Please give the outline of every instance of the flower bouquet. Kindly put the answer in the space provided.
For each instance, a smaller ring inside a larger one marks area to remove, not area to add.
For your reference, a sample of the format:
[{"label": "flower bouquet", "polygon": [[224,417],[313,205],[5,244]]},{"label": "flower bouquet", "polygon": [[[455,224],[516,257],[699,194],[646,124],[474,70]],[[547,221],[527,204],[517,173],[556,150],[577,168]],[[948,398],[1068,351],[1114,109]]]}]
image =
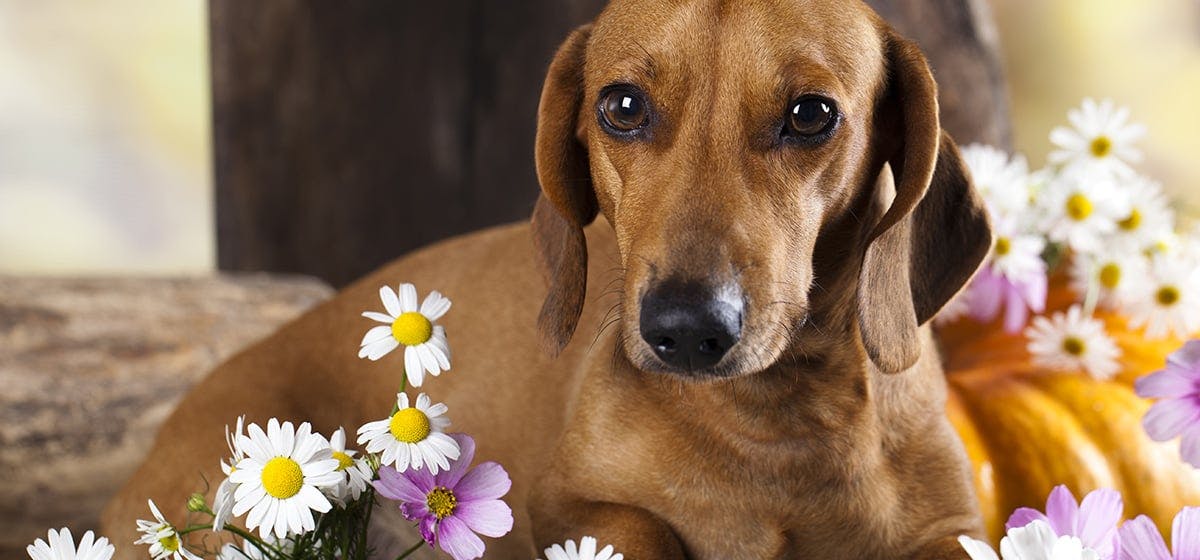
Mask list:
[{"label": "flower bouquet", "polygon": [[[368,537],[372,512],[381,499],[393,502],[422,537],[395,558],[401,560],[425,546],[438,548],[456,560],[480,558],[487,547],[479,535],[496,538],[511,532],[514,515],[503,499],[512,485],[506,470],[494,461],[473,465],[475,442],[467,433],[449,433],[448,407],[422,392],[412,399],[406,390],[450,369],[450,350],[444,328],[435,323],[451,308],[451,301],[434,290],[421,301],[413,284],[400,284],[398,292],[385,285],[379,290],[384,311],[366,311],[361,315],[380,324],[365,332],[358,357],[378,361],[403,346],[403,368],[395,403],[388,416],[356,429],[359,450],[349,448],[345,429],[339,428],[327,437],[314,431],[310,424],[270,418],[264,427],[237,417],[234,428],[225,427],[229,456],[220,465],[225,477],[218,486],[211,506],[201,492],[188,499],[189,520],[179,525],[167,520],[153,501],[147,501],[151,519],[136,521],[141,537],[132,545],[144,545],[154,560],[364,560],[371,552]],[[26,549],[32,560],[109,560],[116,547],[88,531],[76,546],[69,529],[53,530]],[[549,560],[622,560],[609,546],[597,551],[595,539],[584,537],[578,547],[572,540],[545,550]]]},{"label": "flower bouquet", "polygon": [[[1183,434],[1182,459],[1200,467],[1200,408],[1196,407],[1200,374],[1200,340],[1182,344],[1200,328],[1200,254],[1195,245],[1195,232],[1182,231],[1160,185],[1134,170],[1141,157],[1135,145],[1146,129],[1129,121],[1129,110],[1089,99],[1068,114],[1070,125],[1054,129],[1048,168],[1030,172],[1025,159],[981,144],[964,147],[963,155],[992,219],[995,243],[977,277],[934,319],[943,343],[952,393],[950,414],[976,465],[976,484],[1002,558],[1171,558],[1153,521],[1143,514],[1118,526],[1123,517],[1150,511],[1164,524],[1179,505],[1200,496],[1195,472],[1141,440],[1167,441]],[[1176,554],[1200,545],[1200,538],[1190,532],[1195,510],[1185,506],[1175,519]],[[1043,514],[1028,508],[1032,492],[1060,475]],[[998,558],[988,544],[963,537],[963,545],[973,559]],[[1091,492],[1078,504],[1065,482]],[[1123,431],[1143,414],[1144,434]],[[1120,493],[1107,485],[1116,485],[1133,498],[1127,512]],[[1151,407],[1142,398],[1162,399]]]}]

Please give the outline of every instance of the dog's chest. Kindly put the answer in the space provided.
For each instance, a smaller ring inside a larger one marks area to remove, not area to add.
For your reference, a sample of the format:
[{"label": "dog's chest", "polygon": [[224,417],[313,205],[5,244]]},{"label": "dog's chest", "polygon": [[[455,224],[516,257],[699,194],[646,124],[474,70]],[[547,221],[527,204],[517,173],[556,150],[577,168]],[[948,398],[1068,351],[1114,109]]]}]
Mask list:
[{"label": "dog's chest", "polygon": [[797,471],[771,476],[748,469],[740,473],[731,472],[720,480],[689,480],[690,488],[679,492],[667,512],[660,512],[683,541],[691,559],[853,558],[879,558],[888,556],[887,551],[903,548],[903,543],[893,543],[895,530],[890,520],[894,515],[895,500],[883,480],[847,480],[829,469],[813,468],[807,472]]}]

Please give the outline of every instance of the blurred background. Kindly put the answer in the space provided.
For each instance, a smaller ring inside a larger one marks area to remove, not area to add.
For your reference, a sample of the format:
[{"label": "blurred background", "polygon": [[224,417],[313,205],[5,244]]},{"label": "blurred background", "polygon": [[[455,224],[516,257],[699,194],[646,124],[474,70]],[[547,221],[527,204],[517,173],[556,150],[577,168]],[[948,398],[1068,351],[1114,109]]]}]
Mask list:
[{"label": "blurred background", "polygon": [[[203,0],[76,2],[69,0],[0,0],[0,211],[0,274],[139,274],[172,275],[211,271],[216,267],[208,8]],[[1149,125],[1149,135],[1140,145],[1147,159],[1139,169],[1161,180],[1175,197],[1193,210],[1200,204],[1200,17],[1200,2],[1193,0],[995,0],[992,4],[1009,85],[1014,146],[1039,166],[1049,149],[1048,134],[1084,96],[1109,97],[1132,108],[1133,118]]]}]

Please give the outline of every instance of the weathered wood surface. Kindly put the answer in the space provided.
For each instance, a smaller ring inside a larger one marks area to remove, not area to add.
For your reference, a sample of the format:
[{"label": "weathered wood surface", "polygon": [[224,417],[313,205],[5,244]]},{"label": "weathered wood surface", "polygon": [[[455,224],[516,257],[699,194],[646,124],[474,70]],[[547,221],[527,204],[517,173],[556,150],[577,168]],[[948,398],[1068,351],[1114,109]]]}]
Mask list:
[{"label": "weathered wood surface", "polygon": [[903,35],[916,41],[926,54],[938,83],[942,125],[962,145],[972,142],[981,142],[1007,148],[1011,146],[1011,128],[1007,88],[1000,53],[1000,42],[988,0],[866,0]]},{"label": "weathered wood surface", "polygon": [[[316,279],[244,275],[189,279],[55,279],[0,277],[0,497],[0,558],[24,558],[24,547],[50,528],[70,526],[76,533],[95,528],[101,508],[141,460],[159,426],[183,392],[224,359],[330,295],[331,289]],[[181,483],[191,484],[186,473],[181,473]]]},{"label": "weathered wood surface", "polygon": [[[592,19],[605,3],[601,0],[568,0],[404,2],[365,0],[345,2],[248,2],[241,0],[213,0],[210,4],[219,265],[225,270],[260,270],[312,274],[340,286],[408,250],[454,234],[528,217],[537,191],[532,158],[536,108],[543,76],[555,48],[573,27]],[[985,0],[869,0],[896,27],[925,47],[941,86],[942,113],[946,127],[961,143],[977,140],[1007,146],[1009,137],[1008,111],[996,42]]]}]

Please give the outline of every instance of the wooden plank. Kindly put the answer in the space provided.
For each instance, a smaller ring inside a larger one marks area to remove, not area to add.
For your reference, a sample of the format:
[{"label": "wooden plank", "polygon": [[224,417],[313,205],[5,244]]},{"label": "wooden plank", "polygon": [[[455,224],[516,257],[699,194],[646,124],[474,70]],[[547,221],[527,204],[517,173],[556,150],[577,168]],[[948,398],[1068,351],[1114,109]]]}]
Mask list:
[{"label": "wooden plank", "polygon": [[[591,20],[604,4],[599,0],[532,0],[521,2],[470,0],[422,3],[363,0],[339,3],[214,0],[210,3],[218,252],[219,267],[225,270],[263,270],[312,274],[340,286],[402,253],[451,235],[528,217],[538,190],[531,159],[536,107],[544,72],[555,48],[573,27]],[[944,125],[961,141],[984,141],[1007,146],[1009,134],[1002,76],[984,0],[870,0],[877,9],[926,48],[941,84]]]},{"label": "wooden plank", "polygon": [[[191,279],[53,279],[0,277],[0,496],[0,520],[0,558],[24,558],[24,547],[45,534],[47,528],[71,527],[76,535],[97,527],[100,510],[141,461],[162,421],[185,391],[226,358],[327,297],[333,290],[315,279],[258,275],[223,276]],[[200,484],[187,473],[179,473],[183,482]],[[131,543],[116,543],[119,548],[129,548]]]}]

